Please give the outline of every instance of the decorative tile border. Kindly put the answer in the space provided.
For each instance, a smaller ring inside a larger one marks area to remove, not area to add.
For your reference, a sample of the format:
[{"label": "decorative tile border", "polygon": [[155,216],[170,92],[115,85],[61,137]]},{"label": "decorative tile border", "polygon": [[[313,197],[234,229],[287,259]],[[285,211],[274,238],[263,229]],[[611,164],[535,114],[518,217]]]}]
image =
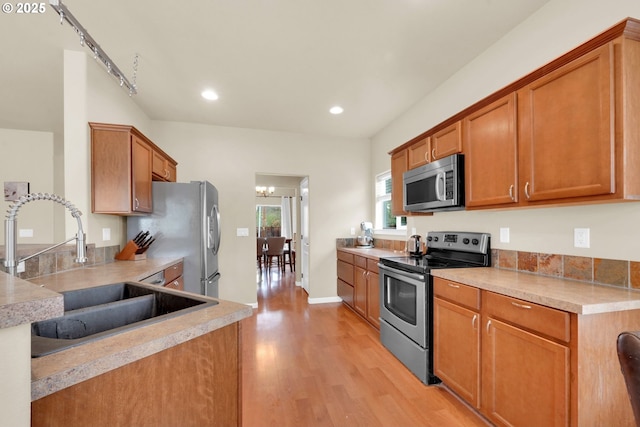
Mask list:
[{"label": "decorative tile border", "polygon": [[550,254],[492,249],[492,266],[499,269],[512,270],[542,275],[626,288],[640,289],[640,262],[632,261],[584,257],[568,255]]}]

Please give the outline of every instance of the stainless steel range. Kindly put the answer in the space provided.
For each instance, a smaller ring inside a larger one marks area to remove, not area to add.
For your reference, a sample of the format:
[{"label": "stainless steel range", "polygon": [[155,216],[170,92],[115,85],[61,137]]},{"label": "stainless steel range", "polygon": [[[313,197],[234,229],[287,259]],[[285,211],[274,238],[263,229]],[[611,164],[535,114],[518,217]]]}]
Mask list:
[{"label": "stainless steel range", "polygon": [[428,232],[426,253],[418,256],[393,257],[381,258],[378,265],[380,270],[380,311],[381,323],[380,328],[381,342],[388,349],[426,385],[441,382],[433,373],[433,316],[432,312],[433,298],[433,281],[429,270],[439,268],[462,268],[490,266],[490,234],[467,232]]}]

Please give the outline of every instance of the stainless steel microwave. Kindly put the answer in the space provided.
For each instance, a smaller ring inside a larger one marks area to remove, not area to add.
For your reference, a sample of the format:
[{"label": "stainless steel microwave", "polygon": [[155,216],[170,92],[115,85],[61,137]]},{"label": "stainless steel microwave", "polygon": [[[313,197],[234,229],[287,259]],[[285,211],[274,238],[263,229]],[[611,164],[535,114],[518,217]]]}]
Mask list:
[{"label": "stainless steel microwave", "polygon": [[408,171],[403,174],[403,207],[406,212],[426,212],[464,209],[464,154],[454,154]]}]

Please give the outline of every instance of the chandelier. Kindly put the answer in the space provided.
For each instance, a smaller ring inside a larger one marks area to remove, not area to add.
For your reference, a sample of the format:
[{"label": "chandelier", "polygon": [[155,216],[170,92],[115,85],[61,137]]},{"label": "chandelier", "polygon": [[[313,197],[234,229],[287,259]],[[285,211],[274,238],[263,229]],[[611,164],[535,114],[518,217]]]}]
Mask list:
[{"label": "chandelier", "polygon": [[276,189],[272,186],[268,187],[264,186],[256,186],[256,192],[257,196],[267,197],[272,195]]}]

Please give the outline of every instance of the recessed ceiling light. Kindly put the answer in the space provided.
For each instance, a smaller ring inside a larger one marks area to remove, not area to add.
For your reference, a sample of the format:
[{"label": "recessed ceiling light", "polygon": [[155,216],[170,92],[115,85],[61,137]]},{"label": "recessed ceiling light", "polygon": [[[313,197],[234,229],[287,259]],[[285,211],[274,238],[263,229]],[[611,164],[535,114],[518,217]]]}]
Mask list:
[{"label": "recessed ceiling light", "polygon": [[330,113],[335,115],[342,114],[344,110],[342,107],[338,106],[333,106],[329,111]]},{"label": "recessed ceiling light", "polygon": [[218,95],[215,91],[211,90],[204,90],[201,94],[201,95],[204,99],[213,101],[218,99]]}]

